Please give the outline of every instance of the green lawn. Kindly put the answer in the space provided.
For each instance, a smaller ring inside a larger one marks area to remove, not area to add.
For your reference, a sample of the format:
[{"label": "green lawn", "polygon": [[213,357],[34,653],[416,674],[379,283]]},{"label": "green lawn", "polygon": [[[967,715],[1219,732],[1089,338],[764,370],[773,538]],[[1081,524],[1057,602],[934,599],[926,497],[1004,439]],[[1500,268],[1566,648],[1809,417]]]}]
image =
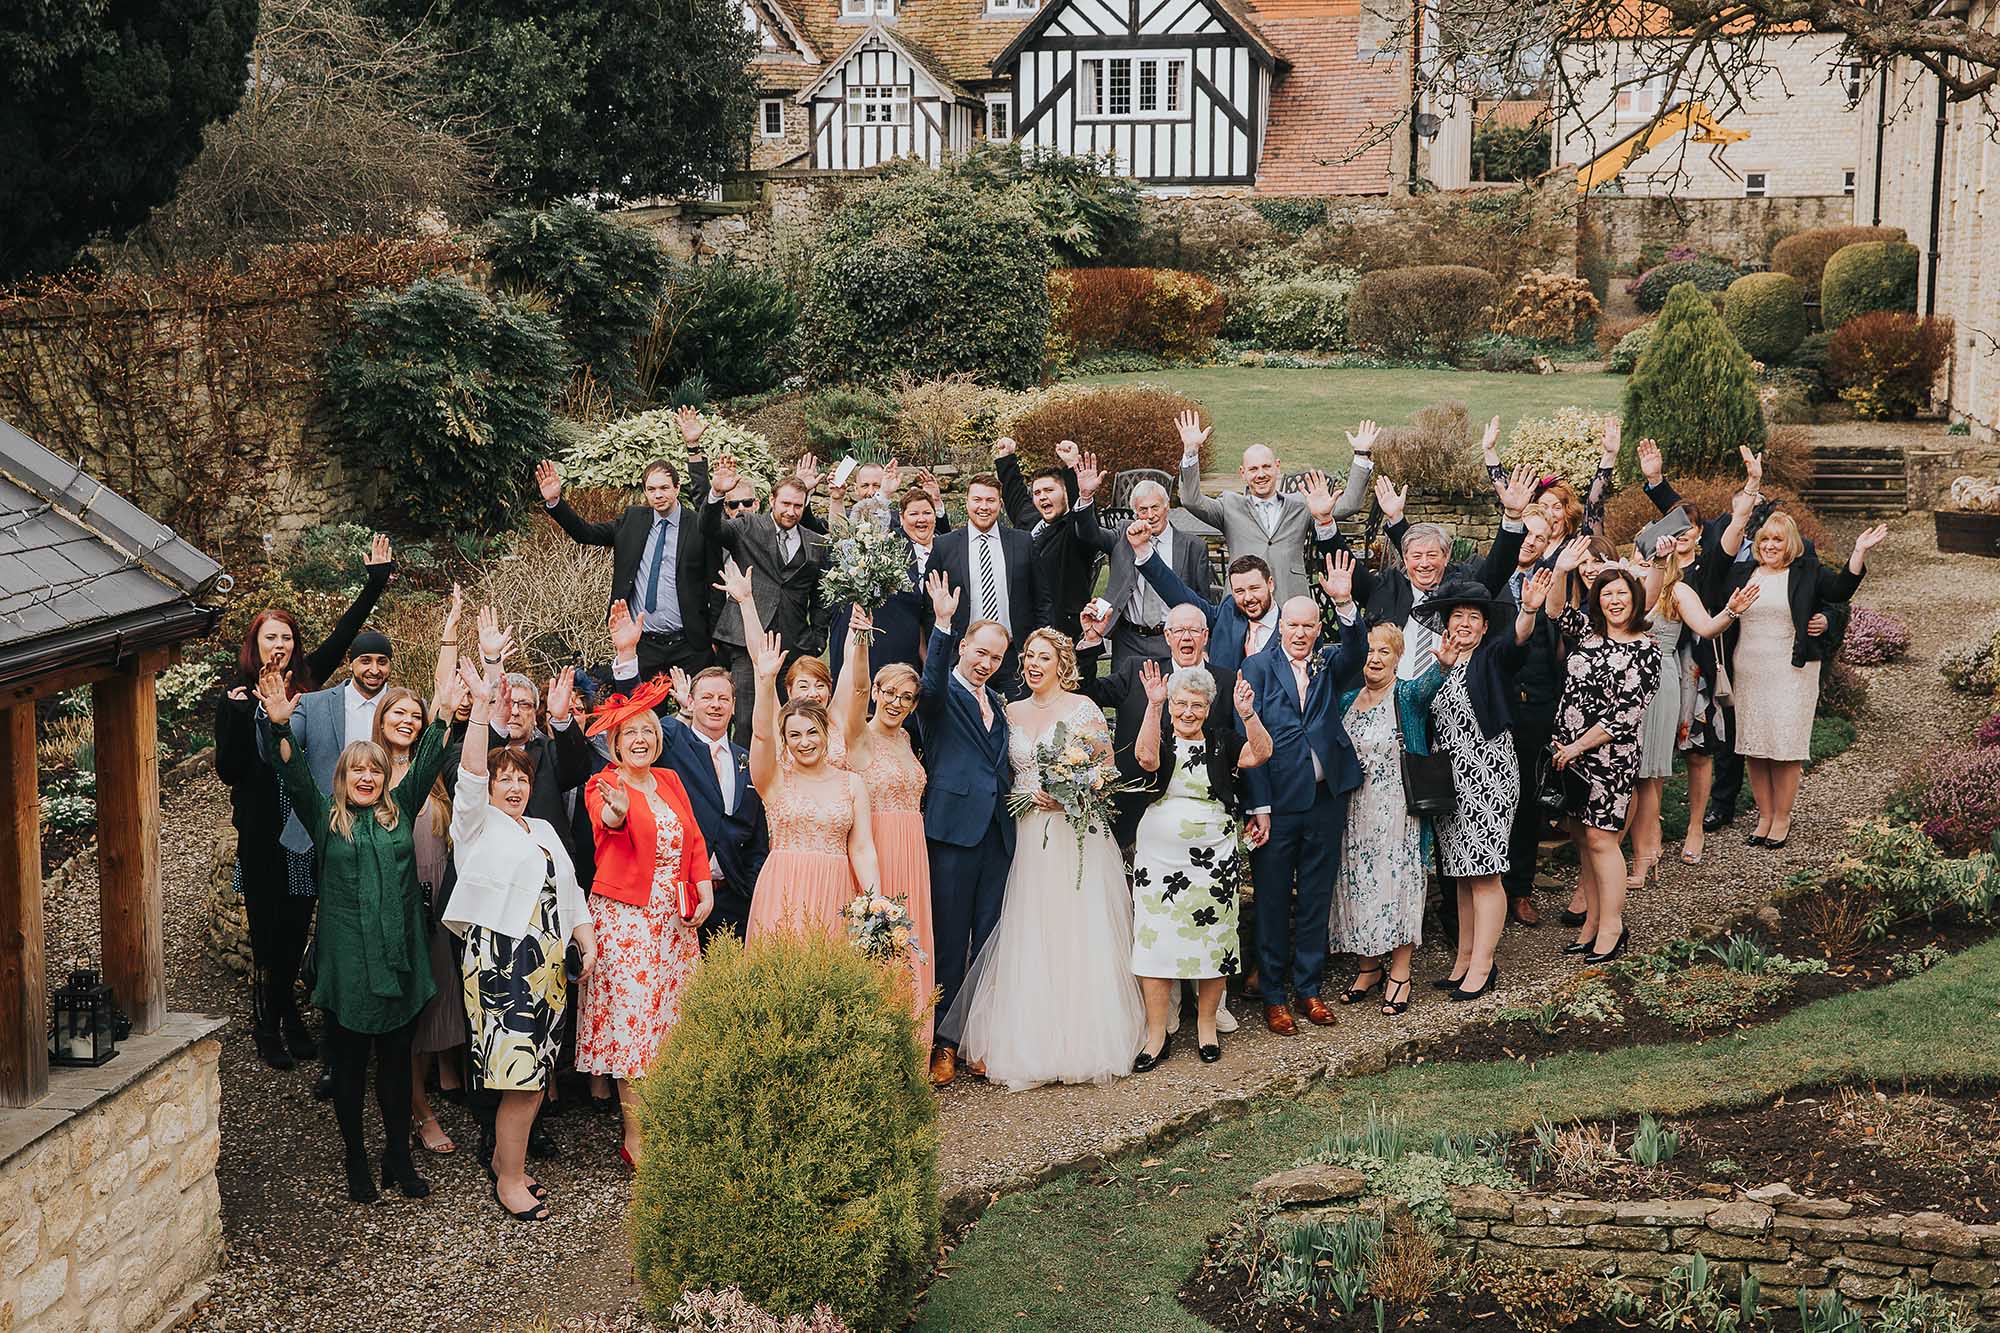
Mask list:
[{"label": "green lawn", "polygon": [[1519,420],[1571,405],[1600,411],[1615,408],[1621,400],[1625,377],[1595,372],[1565,372],[1547,376],[1425,369],[1319,369],[1297,370],[1238,367],[1201,367],[1085,377],[1077,382],[1100,385],[1146,382],[1171,388],[1202,401],[1214,420],[1216,448],[1211,465],[1219,471],[1233,471],[1241,448],[1254,442],[1273,446],[1288,469],[1315,465],[1344,471],[1350,454],[1342,432],[1367,417],[1388,425],[1402,424],[1419,408],[1447,399],[1464,402],[1477,422],[1500,413],[1503,442]]},{"label": "green lawn", "polygon": [[1221,1228],[1257,1178],[1292,1165],[1343,1117],[1358,1122],[1372,1100],[1416,1130],[1484,1131],[1528,1128],[1539,1114],[1559,1120],[1605,1117],[1644,1110],[1680,1115],[1703,1107],[1751,1104],[1793,1087],[1866,1079],[1988,1080],[2000,1076],[2000,1037],[1992,980],[2000,966],[2000,940],[1971,949],[1910,980],[1809,1005],[1768,1025],[1696,1045],[1642,1048],[1556,1058],[1532,1067],[1516,1063],[1424,1065],[1320,1087],[1296,1098],[1266,1099],[1240,1118],[1212,1127],[1142,1161],[1126,1158],[1093,1175],[1072,1175],[995,1202],[956,1251],[921,1312],[918,1329],[964,1331],[985,1329],[1200,1333],[1208,1328],[1179,1306],[1173,1294],[1198,1260],[1205,1237]]}]

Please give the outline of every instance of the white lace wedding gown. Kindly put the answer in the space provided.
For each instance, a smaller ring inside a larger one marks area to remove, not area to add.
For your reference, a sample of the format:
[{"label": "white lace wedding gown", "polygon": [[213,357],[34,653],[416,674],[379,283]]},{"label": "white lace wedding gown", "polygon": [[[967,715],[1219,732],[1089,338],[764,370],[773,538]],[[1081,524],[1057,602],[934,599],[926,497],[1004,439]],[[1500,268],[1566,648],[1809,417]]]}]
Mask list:
[{"label": "white lace wedding gown", "polygon": [[[960,996],[940,1030],[956,1037],[962,1059],[983,1062],[989,1079],[1016,1091],[1049,1082],[1100,1083],[1127,1074],[1143,1042],[1144,1010],[1136,980],[1130,973],[1133,908],[1123,860],[1107,828],[1097,824],[1086,832],[1081,851],[1081,885],[1076,831],[1061,814],[1032,811],[1017,821],[1015,850],[998,925],[969,971]],[[1010,755],[1017,791],[1037,788],[1033,750],[1039,738],[1014,725],[1010,730]],[[1090,700],[1077,697],[1062,718],[1071,730],[1109,745],[1109,731],[1101,710]]]}]

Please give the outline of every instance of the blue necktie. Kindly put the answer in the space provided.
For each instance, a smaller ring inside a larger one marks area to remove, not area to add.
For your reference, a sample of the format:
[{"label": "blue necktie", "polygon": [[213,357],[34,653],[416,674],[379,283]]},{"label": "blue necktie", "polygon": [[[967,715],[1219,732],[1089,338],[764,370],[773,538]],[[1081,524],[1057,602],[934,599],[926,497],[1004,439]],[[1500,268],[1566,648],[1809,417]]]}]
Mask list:
[{"label": "blue necktie", "polygon": [[664,519],[656,518],[651,555],[652,564],[643,607],[644,611],[650,613],[658,610],[659,587],[664,559],[664,551],[669,525]]}]

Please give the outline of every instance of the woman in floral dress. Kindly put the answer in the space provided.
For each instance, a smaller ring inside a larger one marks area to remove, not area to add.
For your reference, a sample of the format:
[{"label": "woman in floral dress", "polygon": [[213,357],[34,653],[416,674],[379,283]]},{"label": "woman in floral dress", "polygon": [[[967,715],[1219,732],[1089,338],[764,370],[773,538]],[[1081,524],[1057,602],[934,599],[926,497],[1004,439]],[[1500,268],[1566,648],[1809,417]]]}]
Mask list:
[{"label": "woman in floral dress", "polygon": [[1151,661],[1140,670],[1149,705],[1134,742],[1134,761],[1154,782],[1140,799],[1152,801],[1137,826],[1133,874],[1134,929],[1131,968],[1140,979],[1146,1014],[1147,1044],[1134,1059],[1133,1072],[1146,1073],[1168,1056],[1168,1015],[1180,980],[1197,982],[1197,1042],[1199,1058],[1211,1064],[1221,1058],[1216,1016],[1229,976],[1238,970],[1238,888],[1247,870],[1247,856],[1240,839],[1240,770],[1264,764],[1273,750],[1270,734],[1254,711],[1254,690],[1239,677],[1231,703],[1245,730],[1240,738],[1228,710],[1214,708],[1215,676],[1201,666],[1178,668],[1168,680]]},{"label": "woman in floral dress", "polygon": [[1624,951],[1628,933],[1624,923],[1626,867],[1620,844],[1640,770],[1642,721],[1661,679],[1662,661],[1658,645],[1647,632],[1644,589],[1636,575],[1618,565],[1600,571],[1589,587],[1585,607],[1564,606],[1570,575],[1583,560],[1585,545],[1580,539],[1566,544],[1558,556],[1553,590],[1539,578],[1523,593],[1523,616],[1550,597],[1567,649],[1564,686],[1552,736],[1553,761],[1565,792],[1565,806],[1579,859],[1579,882],[1587,918],[1567,953],[1586,955],[1591,964],[1608,962]]}]

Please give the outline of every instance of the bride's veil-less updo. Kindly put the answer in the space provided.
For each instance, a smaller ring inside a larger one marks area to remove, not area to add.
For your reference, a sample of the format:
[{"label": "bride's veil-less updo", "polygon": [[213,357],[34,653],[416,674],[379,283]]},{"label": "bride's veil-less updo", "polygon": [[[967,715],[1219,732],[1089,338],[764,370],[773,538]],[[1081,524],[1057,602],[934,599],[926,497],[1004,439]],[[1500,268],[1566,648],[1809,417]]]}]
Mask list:
[{"label": "bride's veil-less updo", "polygon": [[1056,661],[1056,677],[1059,688],[1068,691],[1074,691],[1080,682],[1080,675],[1073,642],[1068,636],[1055,629],[1044,627],[1032,631],[1023,642],[1023,649],[1039,640],[1047,644]]}]

